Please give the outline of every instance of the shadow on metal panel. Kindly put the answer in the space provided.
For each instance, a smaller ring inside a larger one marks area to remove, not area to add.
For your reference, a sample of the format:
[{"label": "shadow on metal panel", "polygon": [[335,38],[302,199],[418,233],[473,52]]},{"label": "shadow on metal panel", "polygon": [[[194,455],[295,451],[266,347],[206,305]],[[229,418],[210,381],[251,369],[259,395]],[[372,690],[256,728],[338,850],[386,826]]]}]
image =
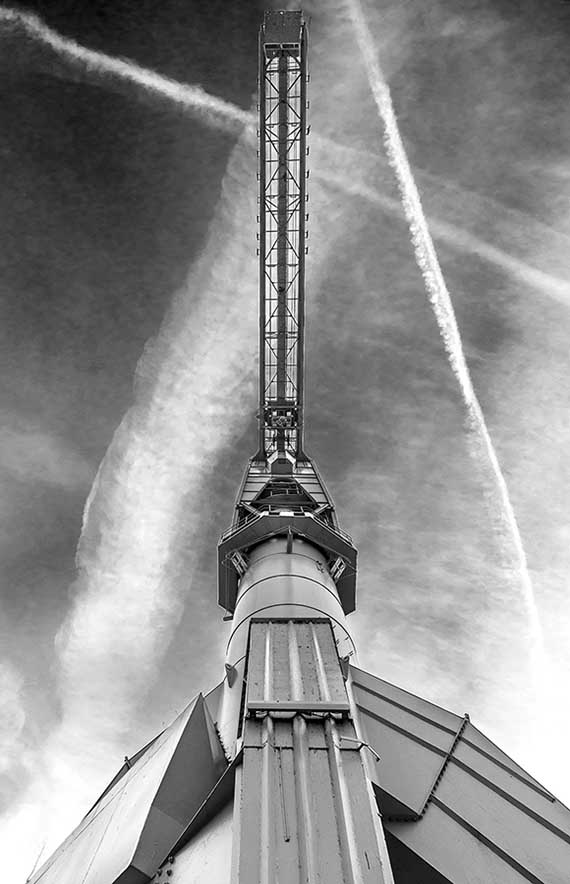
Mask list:
[{"label": "shadow on metal panel", "polygon": [[413,852],[387,831],[386,840],[395,884],[451,884],[451,882]]}]

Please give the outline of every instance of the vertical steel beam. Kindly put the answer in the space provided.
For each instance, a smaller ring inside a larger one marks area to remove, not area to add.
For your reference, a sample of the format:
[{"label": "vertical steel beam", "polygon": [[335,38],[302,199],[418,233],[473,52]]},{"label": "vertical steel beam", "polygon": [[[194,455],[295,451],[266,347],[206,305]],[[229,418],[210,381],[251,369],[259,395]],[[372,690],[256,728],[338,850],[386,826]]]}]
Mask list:
[{"label": "vertical steel beam", "polygon": [[297,389],[297,408],[298,416],[297,439],[297,455],[301,460],[304,456],[304,350],[305,312],[305,270],[307,202],[306,184],[307,180],[306,164],[308,127],[306,122],[308,69],[307,60],[307,37],[305,31],[301,44],[300,100],[299,165],[298,262],[297,294],[298,298],[298,324],[297,369],[298,382]]},{"label": "vertical steel beam", "polygon": [[267,284],[265,263],[266,241],[266,222],[265,201],[266,183],[265,179],[266,161],[266,144],[264,118],[266,103],[266,66],[263,42],[263,30],[260,28],[258,47],[259,128],[258,136],[259,170],[259,284],[260,289],[259,312],[259,410],[258,414],[259,426],[259,435],[258,458],[262,459],[265,449],[265,422],[264,417],[266,374],[265,331],[267,322],[266,291]]},{"label": "vertical steel beam", "polygon": [[[278,88],[279,92],[278,103],[278,171],[277,228],[277,359],[276,390],[278,407],[286,406],[287,315],[287,303],[288,269],[287,265],[288,207],[287,203],[288,189],[288,143],[289,137],[288,116],[288,59],[283,49],[278,60]],[[277,450],[283,453],[285,449],[285,430],[279,427],[276,432],[277,440]]]}]

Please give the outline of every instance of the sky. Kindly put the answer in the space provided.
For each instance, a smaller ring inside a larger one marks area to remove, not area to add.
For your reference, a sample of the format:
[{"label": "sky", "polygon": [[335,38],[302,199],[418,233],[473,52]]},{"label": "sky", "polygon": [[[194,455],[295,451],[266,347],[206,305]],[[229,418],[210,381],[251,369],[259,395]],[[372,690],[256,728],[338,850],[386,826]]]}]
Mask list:
[{"label": "sky", "polygon": [[[0,7],[0,300],[0,485],[0,855],[14,882],[23,882],[43,846],[45,857],[81,818],[119,766],[189,703],[221,680],[228,627],[216,602],[216,541],[231,521],[233,502],[247,459],[255,450],[257,308],[255,111],[257,34],[264,6],[254,3],[47,0]],[[309,24],[310,153],[307,306],[306,443],[334,497],[340,522],[359,548],[358,609],[351,619],[361,667],[470,719],[565,803],[570,805],[570,771],[566,756],[570,662],[569,384],[570,284],[570,116],[570,4],[556,0],[505,0],[362,2],[372,63],[349,0],[314,0],[303,7]],[[370,79],[376,64],[383,74],[441,268],[439,291],[412,239]],[[456,369],[459,344],[491,446],[476,426]],[[459,334],[444,340],[436,304],[445,279]]]}]

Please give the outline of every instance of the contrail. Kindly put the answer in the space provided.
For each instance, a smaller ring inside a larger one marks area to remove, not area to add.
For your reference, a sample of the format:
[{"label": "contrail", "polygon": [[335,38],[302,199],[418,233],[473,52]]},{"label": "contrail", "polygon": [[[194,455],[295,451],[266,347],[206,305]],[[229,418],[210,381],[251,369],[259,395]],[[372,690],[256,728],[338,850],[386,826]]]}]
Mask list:
[{"label": "contrail", "polygon": [[229,102],[209,94],[199,86],[186,85],[145,68],[130,60],[112,57],[104,53],[86,48],[69,38],[62,36],[48,26],[37,16],[8,8],[0,7],[0,23],[22,29],[26,35],[50,48],[62,59],[75,62],[89,80],[101,81],[110,75],[143,88],[147,93],[166,98],[183,109],[205,116],[210,123],[225,131],[240,132],[243,128],[256,125],[254,115]]},{"label": "contrail", "polygon": [[495,480],[501,503],[503,518],[510,531],[515,554],[522,595],[526,607],[534,651],[537,655],[537,663],[542,664],[544,657],[544,642],[525,553],[517,521],[503,474],[478,400],[474,390],[463,351],[463,347],[451,300],[425,219],[421,202],[399,131],[388,87],[381,72],[371,35],[363,15],[359,0],[347,0],[348,8],[359,48],[363,56],[371,90],[385,129],[385,144],[389,162],[396,175],[416,257],[441,334],[451,367],[458,381],[467,411],[468,425],[485,454]]},{"label": "contrail", "polygon": [[[570,307],[570,287],[568,281],[543,271],[512,255],[469,231],[430,215],[429,226],[434,235],[454,248],[468,253],[477,255],[493,265],[502,269],[526,285],[542,292],[567,307]],[[380,206],[392,214],[400,214],[401,202],[352,177],[352,179],[324,170],[314,170],[314,177],[322,179],[326,183],[336,186],[346,194],[363,198],[372,203]],[[333,146],[329,145],[328,150],[334,150]]]},{"label": "contrail", "polygon": [[[62,58],[80,65],[86,75],[100,79],[108,74],[138,86],[151,93],[185,109],[205,116],[210,124],[225,131],[236,132],[246,127],[252,136],[256,118],[252,113],[207,92],[200,87],[188,85],[156,73],[129,60],[117,58],[84,47],[71,39],[63,37],[44,23],[37,16],[6,8],[0,8],[0,22],[21,27],[27,35],[49,47]],[[436,235],[455,245],[477,253],[485,259],[568,306],[570,302],[567,282],[526,264],[484,241],[441,221],[431,220],[431,225]],[[395,202],[367,188],[360,187],[354,180],[350,182],[329,176],[345,192],[355,192],[355,186],[359,194],[392,209]],[[338,145],[334,141],[314,133],[312,143],[324,142],[335,155],[344,153],[353,158],[357,154],[376,159],[372,153]],[[327,177],[326,173],[314,171],[315,176]]]}]

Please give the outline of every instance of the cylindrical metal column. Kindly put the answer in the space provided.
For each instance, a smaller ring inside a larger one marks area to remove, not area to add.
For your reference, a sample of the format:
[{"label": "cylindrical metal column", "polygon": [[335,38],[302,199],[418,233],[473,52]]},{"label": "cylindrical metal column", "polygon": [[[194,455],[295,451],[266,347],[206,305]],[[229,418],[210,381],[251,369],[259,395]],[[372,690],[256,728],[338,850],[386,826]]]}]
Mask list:
[{"label": "cylindrical metal column", "polygon": [[313,545],[295,537],[278,537],[263,542],[250,553],[248,568],[240,582],[232,629],[226,649],[226,665],[227,673],[218,722],[221,737],[227,752],[233,757],[235,753],[242,699],[244,671],[250,622],[251,618],[286,619],[328,618],[331,622],[340,657],[354,653],[354,645],[347,626],[344,612],[324,555]]}]

